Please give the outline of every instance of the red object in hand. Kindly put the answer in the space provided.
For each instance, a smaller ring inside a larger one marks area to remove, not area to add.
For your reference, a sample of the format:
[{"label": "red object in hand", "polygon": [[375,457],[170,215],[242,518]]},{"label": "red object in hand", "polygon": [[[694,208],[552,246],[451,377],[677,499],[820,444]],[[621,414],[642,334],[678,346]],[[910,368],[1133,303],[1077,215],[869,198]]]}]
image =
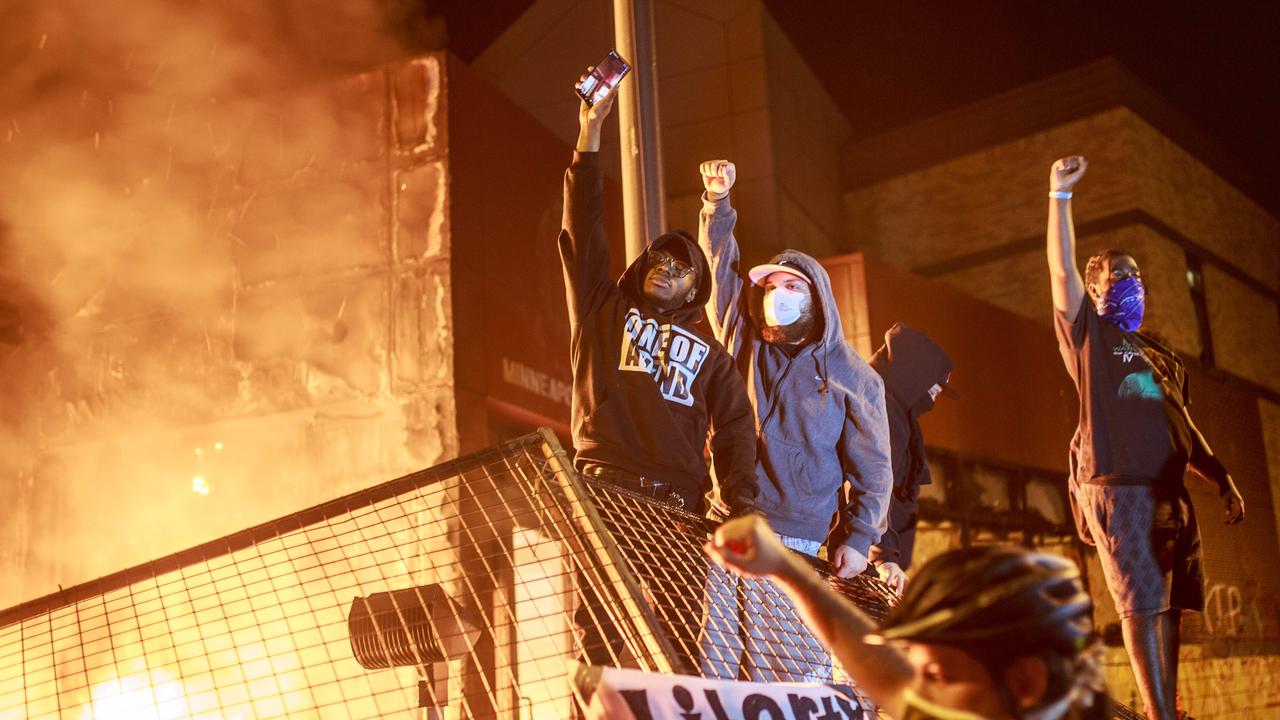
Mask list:
[{"label": "red object in hand", "polygon": [[731,540],[725,543],[725,545],[729,550],[737,554],[744,554],[748,551],[748,546],[746,542],[741,540]]}]

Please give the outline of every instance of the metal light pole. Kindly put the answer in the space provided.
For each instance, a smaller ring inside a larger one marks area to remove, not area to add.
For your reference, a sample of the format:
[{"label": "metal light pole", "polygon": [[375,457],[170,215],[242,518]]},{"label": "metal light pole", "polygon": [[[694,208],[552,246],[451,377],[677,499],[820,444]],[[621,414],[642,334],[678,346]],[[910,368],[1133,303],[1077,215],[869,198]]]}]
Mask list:
[{"label": "metal light pole", "polygon": [[631,87],[622,89],[617,99],[620,128],[620,146],[627,263],[633,261],[642,251],[648,241],[666,229],[665,187],[662,168],[658,104],[658,79],[654,35],[653,0],[614,0],[615,45],[619,54],[633,66]]}]

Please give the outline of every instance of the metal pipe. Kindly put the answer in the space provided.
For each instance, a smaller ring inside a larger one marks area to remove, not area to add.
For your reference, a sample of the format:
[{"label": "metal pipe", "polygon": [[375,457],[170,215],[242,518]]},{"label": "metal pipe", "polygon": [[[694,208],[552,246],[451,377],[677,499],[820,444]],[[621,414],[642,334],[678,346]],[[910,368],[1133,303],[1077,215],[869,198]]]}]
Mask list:
[{"label": "metal pipe", "polygon": [[658,104],[658,81],[652,0],[614,0],[615,47],[620,55],[633,65],[631,88],[623,87],[617,99],[619,123],[626,252],[628,263],[638,257],[649,240],[666,229],[665,185],[663,176]]}]

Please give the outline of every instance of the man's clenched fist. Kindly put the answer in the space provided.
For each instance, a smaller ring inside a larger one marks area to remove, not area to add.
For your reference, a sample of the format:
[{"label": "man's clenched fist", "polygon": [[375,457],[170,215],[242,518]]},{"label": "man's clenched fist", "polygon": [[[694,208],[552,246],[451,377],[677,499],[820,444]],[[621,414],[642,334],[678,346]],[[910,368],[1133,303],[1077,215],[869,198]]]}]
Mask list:
[{"label": "man's clenched fist", "polygon": [[718,200],[726,197],[736,180],[736,168],[733,162],[725,160],[713,160],[700,163],[700,172],[708,198],[712,200]]},{"label": "man's clenched fist", "polygon": [[1082,156],[1075,155],[1061,158],[1052,163],[1049,185],[1051,191],[1062,192],[1070,192],[1086,171],[1088,164]]},{"label": "man's clenched fist", "polygon": [[748,515],[725,522],[715,531],[713,541],[706,543],[705,550],[711,557],[724,566],[749,577],[760,577],[777,576],[786,572],[790,554],[764,519],[756,515]]}]

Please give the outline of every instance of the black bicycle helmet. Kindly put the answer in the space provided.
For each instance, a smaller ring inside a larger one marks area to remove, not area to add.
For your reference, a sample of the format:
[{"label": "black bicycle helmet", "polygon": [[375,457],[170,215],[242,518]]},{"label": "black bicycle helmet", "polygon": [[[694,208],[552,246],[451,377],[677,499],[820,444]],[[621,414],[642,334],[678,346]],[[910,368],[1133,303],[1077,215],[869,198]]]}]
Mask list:
[{"label": "black bicycle helmet", "polygon": [[[982,546],[946,552],[926,563],[909,583],[901,600],[884,618],[879,635],[868,636],[869,643],[900,640],[957,647],[981,660],[993,677],[999,680],[1003,666],[1017,657],[1032,655],[1044,658],[1050,670],[1050,685],[1041,704],[1061,697],[1071,686],[1075,661],[1092,642],[1092,602],[1083,585],[1078,567],[1068,559],[1011,546]],[[1020,715],[1000,682],[1001,700],[1016,718]]]},{"label": "black bicycle helmet", "polygon": [[902,640],[958,646],[974,654],[1008,656],[1037,652],[1048,647],[1073,656],[1086,646],[1091,634],[1091,598],[1084,589],[1077,566],[1068,559],[1010,546],[982,546],[950,551],[931,560],[913,577],[899,603],[885,616],[879,635],[883,640]]}]

